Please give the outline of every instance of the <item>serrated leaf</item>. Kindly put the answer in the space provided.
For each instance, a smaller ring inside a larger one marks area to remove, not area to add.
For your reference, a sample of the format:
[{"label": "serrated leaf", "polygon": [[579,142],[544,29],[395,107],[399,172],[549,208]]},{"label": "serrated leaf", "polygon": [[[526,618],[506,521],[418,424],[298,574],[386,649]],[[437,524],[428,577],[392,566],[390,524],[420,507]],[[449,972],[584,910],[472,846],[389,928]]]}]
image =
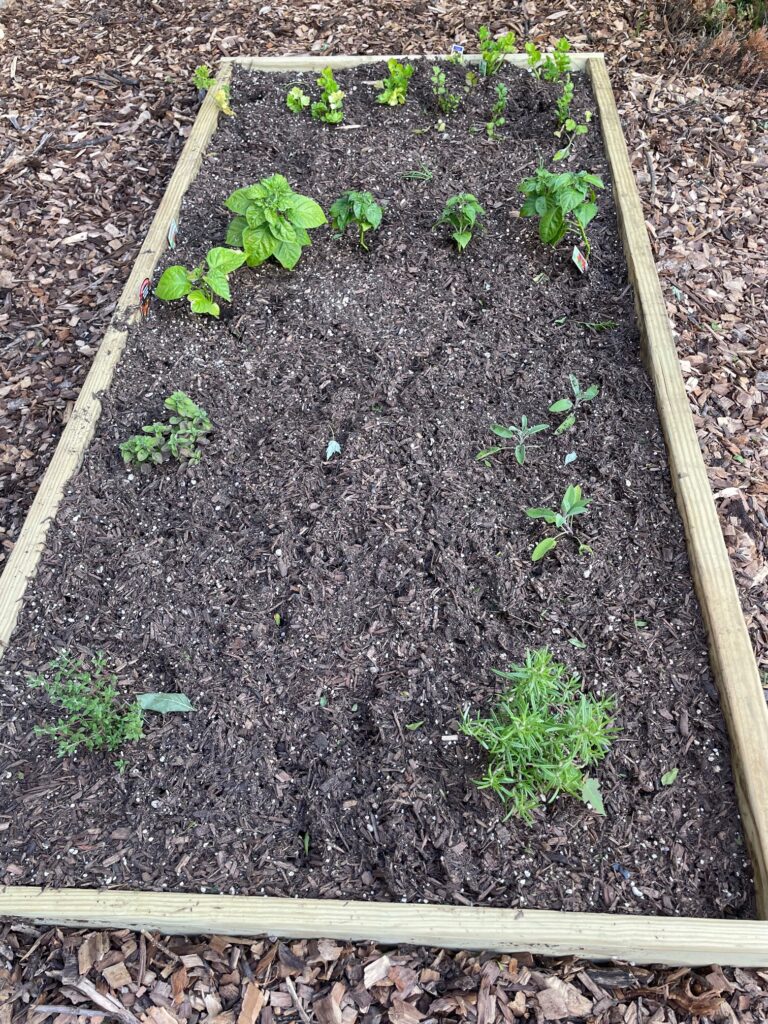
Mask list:
[{"label": "serrated leaf", "polygon": [[335,439],[331,439],[328,443],[326,450],[326,461],[328,461],[335,455],[341,454],[342,450],[341,446]]},{"label": "serrated leaf", "polygon": [[184,693],[142,693],[137,696],[137,702],[143,710],[162,714],[171,713],[182,713],[196,710]]},{"label": "serrated leaf", "polygon": [[155,288],[155,295],[162,300],[171,301],[183,297],[189,293],[191,285],[189,272],[184,266],[171,266],[166,269],[161,276]]},{"label": "serrated leaf", "polygon": [[587,776],[583,781],[581,795],[582,801],[589,804],[596,813],[605,817],[605,809],[599,784],[596,779]]},{"label": "serrated leaf", "polygon": [[661,777],[661,784],[664,786],[670,786],[675,782],[679,774],[679,768],[676,767],[664,773]]},{"label": "serrated leaf", "polygon": [[557,546],[557,540],[548,536],[538,543],[533,550],[531,557],[534,562],[541,560],[545,555]]}]

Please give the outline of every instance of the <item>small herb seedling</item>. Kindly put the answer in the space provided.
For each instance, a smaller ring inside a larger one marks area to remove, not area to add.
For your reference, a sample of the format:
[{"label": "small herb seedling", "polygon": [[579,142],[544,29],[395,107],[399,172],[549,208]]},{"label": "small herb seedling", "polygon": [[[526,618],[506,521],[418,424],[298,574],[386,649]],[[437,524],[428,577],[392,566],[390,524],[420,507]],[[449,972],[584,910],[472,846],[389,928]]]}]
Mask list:
[{"label": "small herb seedling", "polygon": [[[580,485],[569,485],[561,502],[560,511],[556,511],[548,507],[534,507],[526,509],[526,515],[533,519],[542,519],[547,523],[556,527],[559,532],[555,537],[546,537],[535,546],[531,555],[533,562],[538,561],[557,546],[558,540],[564,536],[576,537],[573,527],[574,520],[577,516],[585,514],[592,499],[584,498]],[[579,554],[591,551],[588,545],[579,542]]]},{"label": "small herb seedling", "polygon": [[420,168],[412,170],[402,173],[401,177],[405,180],[412,180],[426,183],[432,181],[434,177],[434,173],[426,164],[422,164]]},{"label": "small herb seedling", "polygon": [[183,392],[177,391],[166,399],[164,405],[172,413],[167,422],[156,422],[142,428],[142,434],[136,435],[119,445],[124,462],[129,465],[136,464],[142,469],[148,469],[150,465],[158,465],[172,458],[179,460],[186,459],[195,464],[200,461],[202,453],[197,446],[214,429],[208,414]]},{"label": "small herb seedling", "polygon": [[508,32],[497,39],[494,39],[488,26],[480,26],[477,36],[480,53],[479,71],[483,77],[491,77],[499,71],[504,62],[505,55],[514,51],[516,38],[514,32]]},{"label": "small herb seedling", "polygon": [[501,127],[506,123],[506,111],[508,99],[508,87],[502,83],[497,83],[496,88],[496,100],[492,108],[490,118],[486,125],[486,131],[488,138],[493,140],[495,138],[496,130]]},{"label": "small herb seedling", "polygon": [[439,108],[444,115],[448,116],[454,113],[460,104],[461,98],[449,90],[446,83],[446,75],[436,64],[432,68],[431,84],[433,93],[435,97]]},{"label": "small herb seedling", "polygon": [[343,121],[344,115],[343,105],[344,93],[340,88],[334,77],[331,67],[326,67],[321,73],[317,80],[317,84],[322,90],[320,100],[311,104],[311,117],[330,124],[337,124]]},{"label": "small herb seedling", "polygon": [[525,463],[527,447],[531,447],[529,439],[539,433],[548,429],[548,424],[537,424],[529,426],[527,416],[523,415],[519,426],[515,425],[506,426],[495,424],[491,426],[491,432],[501,438],[515,441],[513,445],[501,445],[482,450],[476,454],[476,460],[483,462],[486,467],[490,466],[490,459],[501,452],[510,450],[514,451],[516,461],[521,466]]},{"label": "small herb seedling", "polygon": [[394,58],[390,58],[387,63],[390,76],[383,81],[381,91],[377,98],[377,102],[391,106],[403,105],[406,101],[409,81],[415,71],[412,65],[404,65]]},{"label": "small herb seedling", "polygon": [[220,85],[212,75],[210,69],[205,65],[201,65],[195,68],[193,79],[195,86],[198,90],[202,90],[209,91],[215,89],[214,96],[214,100],[219,108],[225,115],[234,116],[234,113],[230,106],[231,92],[229,84]]},{"label": "small herb seedling", "polygon": [[523,180],[518,188],[527,197],[519,213],[524,217],[538,216],[539,220],[539,237],[544,244],[557,246],[569,232],[577,234],[581,238],[588,256],[591,249],[586,229],[598,212],[595,190],[604,188],[601,177],[585,171],[555,174],[539,166],[533,176]]},{"label": "small herb seedling", "polygon": [[558,414],[567,413],[566,417],[555,430],[555,435],[561,434],[573,427],[576,421],[576,413],[579,406],[596,398],[599,393],[599,386],[595,384],[589,385],[586,389],[582,389],[580,382],[572,373],[568,377],[573,393],[573,398],[563,398],[556,401],[549,407],[549,412]]},{"label": "small herb seedling", "polygon": [[300,257],[303,248],[311,244],[307,229],[318,227],[326,223],[326,216],[318,203],[308,197],[295,193],[283,175],[274,174],[256,184],[234,191],[225,202],[226,207],[237,215],[229,226],[226,238],[227,244],[242,246],[248,266],[255,267],[273,256],[285,269],[293,269]]},{"label": "small herb seedling", "polygon": [[566,138],[566,144],[557,151],[553,157],[554,162],[566,159],[570,154],[575,138],[588,132],[588,127],[591,122],[592,115],[590,111],[585,111],[585,123],[579,123],[569,115],[565,121],[554,133],[558,139]]},{"label": "small herb seedling", "polygon": [[310,96],[304,92],[302,88],[298,85],[291,88],[287,94],[286,99],[286,104],[291,112],[296,113],[302,113],[308,110],[311,102]]},{"label": "small herb seedling", "polygon": [[474,196],[467,193],[451,196],[447,201],[441,216],[435,226],[446,224],[453,228],[452,237],[457,245],[459,252],[463,252],[470,241],[477,223],[485,214],[485,210]]},{"label": "small herb seedling", "polygon": [[230,274],[245,262],[246,254],[240,250],[221,247],[216,247],[209,250],[201,264],[191,270],[179,265],[168,267],[161,276],[155,289],[155,295],[162,300],[173,301],[184,297],[188,299],[191,311],[195,314],[206,314],[216,317],[220,315],[220,307],[214,296],[228,301],[232,300],[228,278]]},{"label": "small herb seedling", "polygon": [[618,326],[616,321],[609,319],[608,320],[585,322],[583,321],[573,320],[572,323],[585,328],[595,334],[603,333],[603,332],[614,329]]},{"label": "small herb seedling", "polygon": [[532,43],[525,43],[525,51],[528,56],[528,67],[537,79],[543,79],[550,82],[558,82],[567,75],[571,68],[571,62],[569,54],[571,46],[567,38],[562,37],[556,42],[554,51],[545,55]]},{"label": "small herb seedling", "polygon": [[369,250],[365,240],[365,235],[368,231],[377,229],[381,223],[383,211],[370,192],[347,191],[338,198],[330,208],[329,212],[332,228],[341,237],[350,223],[358,227],[358,242],[363,249]]}]

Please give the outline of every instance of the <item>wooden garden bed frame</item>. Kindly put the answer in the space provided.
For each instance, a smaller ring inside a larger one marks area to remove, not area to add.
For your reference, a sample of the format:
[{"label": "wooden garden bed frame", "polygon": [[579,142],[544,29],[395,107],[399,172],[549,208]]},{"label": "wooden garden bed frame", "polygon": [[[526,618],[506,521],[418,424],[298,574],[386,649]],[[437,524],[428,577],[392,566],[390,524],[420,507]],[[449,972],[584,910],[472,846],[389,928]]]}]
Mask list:
[{"label": "wooden garden bed frame", "polygon": [[[768,966],[768,712],[696,433],[603,54],[572,56],[573,67],[590,75],[610,169],[629,273],[634,286],[645,364],[653,382],[679,510],[685,526],[692,573],[708,633],[711,662],[729,735],[741,821],[753,867],[759,920],[743,921],[430,905],[133,891],[0,887],[0,915],[56,926],[149,929],[171,934],[214,933],[243,936],[320,937],[502,951],[526,950],[539,954],[679,965]],[[107,390],[127,339],[125,324],[139,317],[138,296],[143,281],[151,276],[167,245],[168,226],[179,214],[182,197],[195,177],[217,124],[218,110],[209,91],[118,303],[112,327],[108,328],[0,581],[0,656],[7,645],[21,609],[27,584],[35,574],[49,528],[68,484],[80,466],[100,414],[99,394]],[[386,56],[286,57],[223,59],[218,77],[221,85],[230,80],[232,65],[260,71],[293,72],[345,68],[385,60]],[[526,64],[524,54],[507,58],[515,67]]]}]

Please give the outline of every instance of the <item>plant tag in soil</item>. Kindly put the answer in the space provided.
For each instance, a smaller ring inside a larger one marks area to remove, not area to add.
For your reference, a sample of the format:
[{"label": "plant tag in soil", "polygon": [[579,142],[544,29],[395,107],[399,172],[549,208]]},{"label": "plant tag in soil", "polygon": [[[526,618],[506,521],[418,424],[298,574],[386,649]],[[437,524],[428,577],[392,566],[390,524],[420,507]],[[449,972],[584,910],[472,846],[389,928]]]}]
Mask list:
[{"label": "plant tag in soil", "polygon": [[142,283],[139,290],[139,304],[141,315],[144,319],[148,315],[150,303],[151,287],[149,278],[145,278]]},{"label": "plant tag in soil", "polygon": [[586,272],[588,268],[588,261],[577,246],[574,246],[572,254],[572,260],[582,274]]},{"label": "plant tag in soil", "polygon": [[451,48],[451,53],[461,56],[464,54],[464,46],[460,44],[454,43]]},{"label": "plant tag in soil", "polygon": [[178,225],[176,220],[172,219],[169,225],[167,236],[168,245],[170,249],[175,249],[176,245],[176,238],[178,230]]}]

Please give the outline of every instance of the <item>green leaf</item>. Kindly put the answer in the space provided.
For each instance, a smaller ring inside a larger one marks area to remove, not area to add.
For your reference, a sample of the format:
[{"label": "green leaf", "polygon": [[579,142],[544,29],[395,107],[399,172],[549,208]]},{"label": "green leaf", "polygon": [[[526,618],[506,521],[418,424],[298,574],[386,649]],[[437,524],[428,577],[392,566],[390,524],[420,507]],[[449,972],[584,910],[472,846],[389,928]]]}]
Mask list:
[{"label": "green leaf", "polygon": [[583,781],[581,793],[581,798],[583,802],[588,803],[598,815],[605,816],[605,809],[599,784],[595,778],[586,777]]},{"label": "green leaf", "polygon": [[576,419],[576,415],[572,413],[566,417],[562,422],[555,430],[555,435],[561,434],[574,426]]},{"label": "green leaf", "polygon": [[225,201],[225,206],[233,212],[244,215],[253,202],[250,192],[250,187],[235,190]]},{"label": "green leaf", "polygon": [[568,642],[574,647],[580,650],[586,649],[586,645],[583,641],[578,638],[574,637],[569,637]]},{"label": "green leaf", "polygon": [[192,312],[196,314],[206,314],[218,317],[220,312],[220,308],[218,304],[213,301],[202,291],[198,289],[190,292],[188,296]]},{"label": "green leaf", "polygon": [[243,216],[237,216],[229,224],[225,240],[227,245],[242,247],[243,243],[243,232],[247,225],[247,219]]},{"label": "green leaf", "polygon": [[555,402],[549,407],[549,411],[553,413],[560,413],[569,411],[574,406],[570,399],[565,398]]},{"label": "green leaf", "polygon": [[288,215],[291,222],[297,226],[305,228],[313,228],[321,226],[327,222],[326,216],[319,204],[310,198],[294,193],[291,200],[291,205]]},{"label": "green leaf", "polygon": [[539,232],[541,240],[546,244],[555,245],[561,240],[565,233],[566,229],[562,211],[558,208],[551,208],[542,216],[539,225]]},{"label": "green leaf", "polygon": [[405,726],[406,729],[410,731],[415,731],[419,729],[423,725],[425,720],[420,720],[411,723],[407,723]]},{"label": "green leaf", "polygon": [[554,524],[556,521],[557,516],[553,509],[540,507],[532,507],[525,510],[526,515],[530,518],[535,519],[544,519],[547,523]]},{"label": "green leaf", "polygon": [[341,454],[342,450],[341,446],[335,439],[331,439],[327,444],[326,453],[326,461],[328,461],[335,455]]},{"label": "green leaf", "polygon": [[573,211],[573,215],[582,227],[586,228],[589,223],[594,219],[598,211],[596,203],[584,203]]},{"label": "green leaf", "polygon": [[577,456],[576,452],[570,452],[565,455],[564,460],[564,465],[568,465],[572,463],[576,460]]},{"label": "green leaf", "polygon": [[301,247],[298,243],[290,241],[279,241],[276,247],[273,254],[283,267],[290,270],[294,268],[301,255]]},{"label": "green leaf", "polygon": [[524,444],[517,444],[514,451],[516,460],[519,465],[523,465],[525,461],[526,450]]},{"label": "green leaf", "polygon": [[214,247],[207,252],[207,261],[209,269],[214,269],[227,275],[242,266],[246,259],[244,251],[221,247]]},{"label": "green leaf", "polygon": [[166,269],[161,276],[155,288],[155,294],[162,300],[170,301],[181,298],[189,293],[191,285],[189,272],[184,266],[171,266]]},{"label": "green leaf", "polygon": [[248,266],[258,266],[271,256],[272,256],[278,244],[277,240],[266,225],[254,228],[250,227],[243,231],[242,240]]},{"label": "green leaf", "polygon": [[534,562],[541,560],[545,555],[557,546],[557,540],[548,536],[538,543],[533,550],[531,557]]},{"label": "green leaf", "polygon": [[137,702],[143,710],[162,714],[171,713],[180,713],[194,711],[195,709],[185,694],[181,693],[159,693],[138,694]]},{"label": "green leaf", "polygon": [[467,231],[458,231],[453,233],[452,237],[456,241],[459,251],[463,251],[472,238],[471,232]]},{"label": "green leaf", "polygon": [[671,786],[676,780],[679,774],[679,768],[676,767],[664,773],[661,777],[661,784],[664,786]]},{"label": "green leaf", "polygon": [[559,161],[565,159],[569,154],[569,146],[558,150],[553,156],[553,161]]},{"label": "green leaf", "polygon": [[476,460],[481,461],[502,451],[502,447],[491,447],[491,448],[482,450],[475,455]]},{"label": "green leaf", "polygon": [[492,433],[502,438],[507,439],[513,438],[515,436],[515,432],[508,428],[498,424],[495,424],[490,427]]},{"label": "green leaf", "polygon": [[581,401],[590,401],[594,399],[598,395],[599,391],[599,385],[593,384],[584,392],[580,395]]},{"label": "green leaf", "polygon": [[226,301],[231,301],[231,296],[230,289],[226,274],[217,269],[212,269],[204,276],[203,281],[208,284],[212,291]]}]

